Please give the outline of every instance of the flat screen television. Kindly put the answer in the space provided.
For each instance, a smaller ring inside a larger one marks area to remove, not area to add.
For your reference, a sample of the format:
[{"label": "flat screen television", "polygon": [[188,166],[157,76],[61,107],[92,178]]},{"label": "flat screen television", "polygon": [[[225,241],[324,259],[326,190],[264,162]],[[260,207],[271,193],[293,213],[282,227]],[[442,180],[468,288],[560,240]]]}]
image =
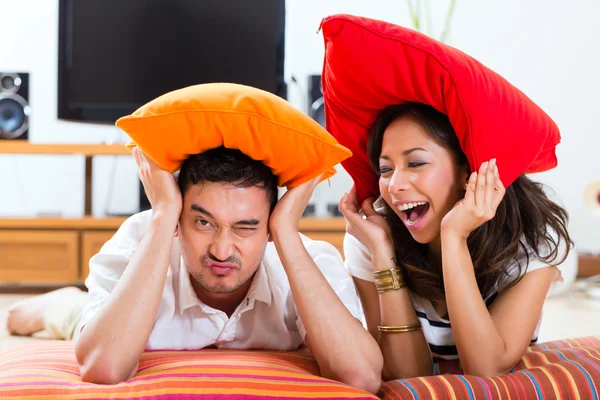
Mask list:
[{"label": "flat screen television", "polygon": [[285,0],[59,0],[59,40],[58,119],[100,123],[114,123],[119,117],[129,114],[145,103],[167,92],[191,85],[210,82],[232,82],[254,86],[286,98],[286,87],[284,78]]}]

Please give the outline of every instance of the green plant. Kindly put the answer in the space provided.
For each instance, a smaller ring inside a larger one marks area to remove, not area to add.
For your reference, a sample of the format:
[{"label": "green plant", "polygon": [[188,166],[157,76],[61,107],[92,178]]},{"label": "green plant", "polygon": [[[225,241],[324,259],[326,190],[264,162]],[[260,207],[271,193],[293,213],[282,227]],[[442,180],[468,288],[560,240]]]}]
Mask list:
[{"label": "green plant", "polygon": [[[431,9],[429,0],[406,0],[407,2],[413,26],[414,29],[418,31],[423,32],[432,37],[435,37],[432,30]],[[456,0],[450,0],[450,2],[446,14],[443,31],[438,39],[442,42],[445,42],[450,30],[451,21],[453,16],[456,2]],[[422,25],[423,9],[425,14],[424,16],[426,27],[425,31],[423,31],[424,26]]]}]

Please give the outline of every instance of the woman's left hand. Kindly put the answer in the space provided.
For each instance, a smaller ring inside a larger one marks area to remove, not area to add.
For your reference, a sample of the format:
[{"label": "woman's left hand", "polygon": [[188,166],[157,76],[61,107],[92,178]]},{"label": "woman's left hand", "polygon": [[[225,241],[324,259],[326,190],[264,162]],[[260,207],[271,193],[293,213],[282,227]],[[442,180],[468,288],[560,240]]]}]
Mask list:
[{"label": "woman's left hand", "polygon": [[484,162],[481,166],[478,172],[472,173],[468,182],[464,199],[460,200],[453,208],[443,219],[441,223],[441,229],[442,235],[454,235],[466,240],[471,232],[494,217],[498,206],[505,194],[505,189],[499,177],[498,169],[496,165],[496,160],[493,159],[488,162]]}]

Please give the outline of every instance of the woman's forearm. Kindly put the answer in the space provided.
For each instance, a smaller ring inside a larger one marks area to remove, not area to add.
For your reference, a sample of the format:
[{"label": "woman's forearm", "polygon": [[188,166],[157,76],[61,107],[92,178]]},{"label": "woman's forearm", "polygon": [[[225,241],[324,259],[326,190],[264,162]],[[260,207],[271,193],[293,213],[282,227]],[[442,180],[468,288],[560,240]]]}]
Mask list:
[{"label": "woman's forearm", "polygon": [[448,311],[452,326],[452,330],[462,365],[465,373],[480,376],[493,376],[504,373],[513,366],[505,359],[506,347],[505,342],[494,323],[480,292],[476,279],[473,265],[466,240],[450,236],[442,236],[442,257],[444,284]]},{"label": "woman's forearm", "polygon": [[[432,360],[428,345],[422,330],[399,333],[379,332],[378,342],[384,356],[383,379],[387,380],[432,375]],[[405,287],[398,290],[384,292],[379,295],[380,311],[380,326],[400,326],[411,325],[419,323],[408,289]],[[382,257],[374,256],[373,261],[378,270],[390,269],[395,267],[391,257]]]}]

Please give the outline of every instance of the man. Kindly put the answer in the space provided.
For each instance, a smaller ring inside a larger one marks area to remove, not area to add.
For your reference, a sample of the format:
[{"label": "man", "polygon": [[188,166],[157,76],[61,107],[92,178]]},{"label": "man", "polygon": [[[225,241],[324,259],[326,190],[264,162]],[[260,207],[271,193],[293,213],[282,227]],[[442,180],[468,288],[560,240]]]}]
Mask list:
[{"label": "man", "polygon": [[[313,241],[299,234],[299,221],[319,178],[289,190],[277,202],[277,180],[268,167],[236,150],[221,147],[189,158],[183,164],[176,183],[173,175],[163,170],[136,148],[134,154],[140,177],[153,209],[132,216],[90,261],[90,275],[86,281],[89,292],[89,299],[74,329],[76,355],[84,381],[100,383],[117,383],[135,375],[141,353],[146,349],[199,349],[211,346],[219,348],[292,350],[307,345],[325,376],[374,393],[379,389],[382,364],[382,357],[376,342],[359,321],[359,304],[353,284],[344,267],[338,251],[329,243]],[[8,322],[11,331],[24,333],[23,327]],[[63,298],[74,293],[62,291]]]}]

